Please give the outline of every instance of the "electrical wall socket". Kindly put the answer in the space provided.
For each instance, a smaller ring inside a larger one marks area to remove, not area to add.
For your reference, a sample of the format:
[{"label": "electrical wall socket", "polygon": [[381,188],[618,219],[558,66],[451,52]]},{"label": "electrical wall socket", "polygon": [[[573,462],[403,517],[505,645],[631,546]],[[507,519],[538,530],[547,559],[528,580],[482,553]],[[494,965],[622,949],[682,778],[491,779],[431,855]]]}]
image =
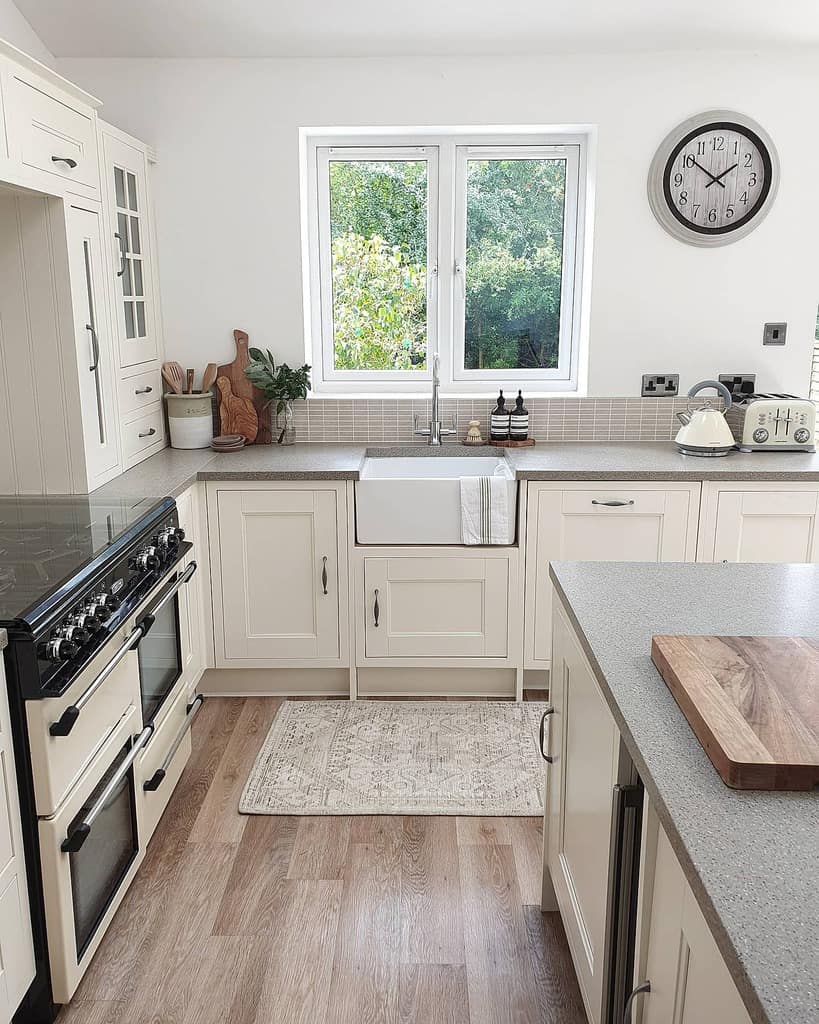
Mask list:
[{"label": "electrical wall socket", "polygon": [[756,374],[719,374],[718,381],[726,386],[732,395],[739,395],[754,394]]},{"label": "electrical wall socket", "polygon": [[657,375],[643,374],[642,379],[641,397],[673,397],[678,394],[679,386],[679,374],[661,374]]},{"label": "electrical wall socket", "polygon": [[764,326],[763,341],[763,345],[784,346],[786,342],[787,327],[787,323],[781,322],[779,323],[766,323]]}]

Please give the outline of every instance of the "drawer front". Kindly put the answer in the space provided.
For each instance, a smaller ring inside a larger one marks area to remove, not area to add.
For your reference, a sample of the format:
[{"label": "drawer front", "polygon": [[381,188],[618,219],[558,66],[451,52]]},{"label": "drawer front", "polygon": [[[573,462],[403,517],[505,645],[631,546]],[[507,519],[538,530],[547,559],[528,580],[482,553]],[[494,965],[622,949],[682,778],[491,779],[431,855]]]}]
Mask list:
[{"label": "drawer front", "polygon": [[23,164],[77,185],[84,186],[83,195],[88,189],[99,190],[99,171],[95,119],[88,113],[76,109],[14,75],[11,80],[11,95],[9,105],[12,110],[12,149],[18,151]]},{"label": "drawer front", "polygon": [[367,658],[445,659],[450,658],[506,658],[508,650],[508,600],[509,562],[502,560],[452,557],[369,558],[365,560],[364,583],[365,650]]},{"label": "drawer front", "polygon": [[27,702],[26,709],[33,766],[35,797],[38,816],[47,816],[53,814],[85,770],[99,749],[128,711],[141,707],[137,655],[135,651],[128,653],[83,707],[67,735],[51,735],[50,727],[61,719],[67,708],[75,703],[108,663],[119,644],[109,647],[92,661],[90,670],[61,697]]},{"label": "drawer front", "polygon": [[123,457],[126,463],[138,461],[153,450],[164,445],[165,439],[165,429],[163,409],[161,403],[153,406],[143,413],[123,423],[121,428]]},{"label": "drawer front", "polygon": [[665,511],[667,496],[665,490],[645,491],[609,488],[604,487],[586,490],[567,490],[562,493],[562,511],[564,515],[594,515],[601,516],[646,515],[660,515]]},{"label": "drawer front", "polygon": [[125,417],[154,405],[162,399],[161,372],[159,368],[155,368],[119,381],[119,400],[120,414]]},{"label": "drawer front", "polygon": [[[190,727],[185,728],[189,693],[188,685],[183,685],[136,765],[137,798],[142,802],[142,841],[145,845],[152,835],[168,803],[190,755],[191,749]],[[144,784],[149,781],[160,767],[176,738],[184,728],[185,735],[157,788],[149,790],[144,790]]]}]

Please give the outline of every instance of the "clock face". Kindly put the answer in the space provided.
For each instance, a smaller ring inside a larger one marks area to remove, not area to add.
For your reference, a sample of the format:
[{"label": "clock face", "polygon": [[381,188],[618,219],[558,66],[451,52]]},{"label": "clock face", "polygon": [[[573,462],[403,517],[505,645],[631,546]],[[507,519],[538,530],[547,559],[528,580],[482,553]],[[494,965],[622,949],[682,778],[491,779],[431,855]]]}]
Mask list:
[{"label": "clock face", "polygon": [[771,206],[778,183],[778,160],[772,143],[761,127],[743,115],[728,111],[710,111],[691,118],[669,134],[657,151],[649,171],[648,196],[655,216],[670,234],[693,245],[716,246],[738,239],[753,229]]},{"label": "clock face", "polygon": [[675,218],[691,230],[707,235],[723,234],[736,229],[759,209],[767,197],[771,188],[772,166],[769,152],[762,140],[746,127],[730,122],[714,122],[695,129],[682,138],[668,157],[663,176],[663,188],[666,204]]}]

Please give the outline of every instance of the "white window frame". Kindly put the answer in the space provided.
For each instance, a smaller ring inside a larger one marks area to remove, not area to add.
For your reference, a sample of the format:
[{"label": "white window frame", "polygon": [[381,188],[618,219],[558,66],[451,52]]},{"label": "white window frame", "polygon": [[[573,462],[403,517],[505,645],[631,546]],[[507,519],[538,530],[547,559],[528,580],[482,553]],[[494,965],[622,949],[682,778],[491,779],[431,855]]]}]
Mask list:
[{"label": "white window frame", "polygon": [[[441,392],[452,396],[486,397],[524,385],[528,394],[584,393],[588,324],[591,208],[593,199],[590,153],[594,136],[591,127],[573,127],[569,129],[520,128],[462,129],[301,129],[302,159],[302,234],[306,357],[312,367],[313,393],[317,396],[369,395],[378,397],[426,394],[430,386],[432,355],[437,352],[441,362]],[[465,293],[462,286],[465,263],[466,217],[466,172],[468,159],[531,159],[537,157],[567,160],[561,294],[559,366],[553,369],[471,370],[464,369]],[[427,367],[417,371],[340,371],[334,368],[330,234],[329,160],[333,159],[424,159],[428,161]]]}]

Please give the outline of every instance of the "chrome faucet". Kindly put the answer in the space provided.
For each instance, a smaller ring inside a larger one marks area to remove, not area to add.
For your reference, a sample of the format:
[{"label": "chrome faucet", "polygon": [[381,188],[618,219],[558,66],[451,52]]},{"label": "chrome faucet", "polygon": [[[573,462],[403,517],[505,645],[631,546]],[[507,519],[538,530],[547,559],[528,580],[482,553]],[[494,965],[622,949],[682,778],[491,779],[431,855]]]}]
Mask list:
[{"label": "chrome faucet", "polygon": [[428,427],[422,428],[418,427],[418,415],[414,416],[414,434],[428,438],[428,445],[433,446],[441,446],[443,436],[451,436],[457,433],[455,413],[451,419],[451,427],[443,427],[441,422],[439,406],[440,368],[440,358],[438,353],[433,355],[432,376],[432,386],[431,415]]}]

